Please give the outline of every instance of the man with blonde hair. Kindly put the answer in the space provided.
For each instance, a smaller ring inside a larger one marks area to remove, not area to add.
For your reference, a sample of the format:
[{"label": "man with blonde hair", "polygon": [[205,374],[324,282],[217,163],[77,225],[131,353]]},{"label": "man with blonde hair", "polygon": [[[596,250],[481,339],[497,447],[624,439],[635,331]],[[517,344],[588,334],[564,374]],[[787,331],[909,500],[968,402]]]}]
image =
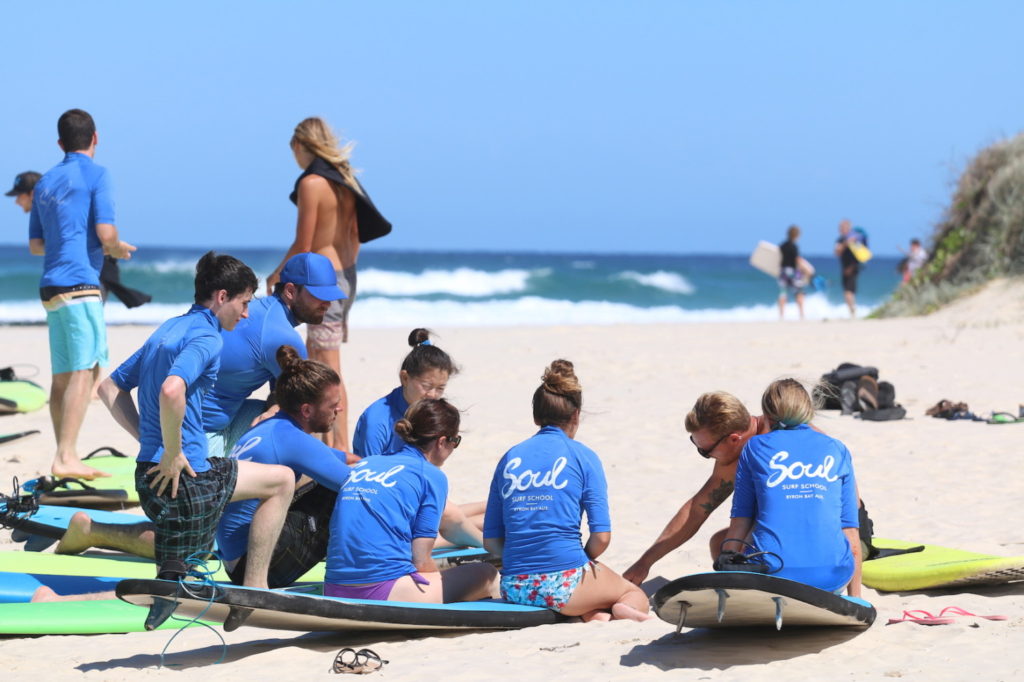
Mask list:
[{"label": "man with blonde hair", "polygon": [[[770,428],[764,417],[753,417],[736,397],[726,392],[712,392],[701,395],[685,418],[684,425],[699,455],[714,462],[712,472],[704,484],[676,513],[652,545],[622,575],[637,586],[645,581],[654,563],[689,540],[702,526],[709,516],[732,494],[739,457],[748,440],[755,435],[769,432]],[[723,528],[712,536],[710,547],[712,557],[717,557],[728,529]]]}]

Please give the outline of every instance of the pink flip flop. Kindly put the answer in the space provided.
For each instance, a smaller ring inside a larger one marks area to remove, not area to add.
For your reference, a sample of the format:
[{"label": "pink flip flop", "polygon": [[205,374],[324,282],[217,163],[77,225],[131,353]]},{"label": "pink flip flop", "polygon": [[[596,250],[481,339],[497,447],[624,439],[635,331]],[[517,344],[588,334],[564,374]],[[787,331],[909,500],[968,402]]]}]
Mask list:
[{"label": "pink flip flop", "polygon": [[920,610],[904,610],[902,618],[890,618],[887,624],[892,624],[904,622],[911,622],[926,625],[936,625],[951,624],[955,622],[955,618],[945,617],[937,617],[926,611]]},{"label": "pink flip flop", "polygon": [[1004,615],[979,615],[971,613],[955,606],[950,606],[943,609],[939,615],[940,618],[944,616],[948,613],[956,616],[960,616],[980,618],[993,621],[1003,621],[1008,620],[1008,617]]}]

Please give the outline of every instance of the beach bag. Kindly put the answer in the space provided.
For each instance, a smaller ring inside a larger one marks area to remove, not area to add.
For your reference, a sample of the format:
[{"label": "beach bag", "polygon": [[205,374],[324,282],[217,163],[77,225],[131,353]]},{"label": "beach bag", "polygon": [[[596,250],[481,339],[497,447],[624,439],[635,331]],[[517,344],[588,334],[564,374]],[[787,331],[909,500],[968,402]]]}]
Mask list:
[{"label": "beach bag", "polygon": [[[817,405],[821,405],[823,409],[843,409],[840,400],[841,390],[845,382],[852,381],[854,386],[854,393],[856,393],[856,384],[862,376],[869,376],[877,380],[878,376],[878,368],[862,366],[855,363],[844,362],[832,371],[822,375],[819,385],[814,388],[812,397]],[[858,407],[852,411],[860,410]]]}]

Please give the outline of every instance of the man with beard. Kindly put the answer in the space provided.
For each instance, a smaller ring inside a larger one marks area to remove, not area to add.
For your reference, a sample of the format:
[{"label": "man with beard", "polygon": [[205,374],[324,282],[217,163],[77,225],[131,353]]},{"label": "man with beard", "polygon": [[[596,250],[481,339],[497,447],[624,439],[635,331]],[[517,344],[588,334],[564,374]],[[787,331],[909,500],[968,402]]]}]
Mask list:
[{"label": "man with beard", "polygon": [[282,345],[294,346],[302,360],[307,358],[306,348],[295,328],[299,323],[320,324],[332,301],[347,298],[337,283],[333,266],[327,257],[314,253],[300,253],[287,260],[271,296],[253,301],[250,305],[248,319],[242,321],[232,333],[223,335],[220,370],[215,384],[203,403],[203,421],[209,444],[210,457],[228,456],[242,434],[255,424],[275,414],[278,409],[272,394],[267,401],[248,399],[252,393],[270,380],[272,387],[282,371],[275,356]]},{"label": "man with beard", "polygon": [[[275,393],[279,411],[243,434],[233,453],[242,468],[254,462],[260,465],[281,465],[289,468],[297,482],[297,494],[290,506],[270,557],[267,574],[267,584],[271,589],[290,585],[325,558],[329,539],[330,519],[337,491],[350,474],[345,452],[332,449],[310,434],[327,432],[333,424],[340,407],[340,375],[322,363],[302,359],[295,347],[281,346],[275,356],[281,368]],[[144,521],[134,524],[110,524],[93,521],[86,512],[78,512],[71,519],[67,530],[55,549],[57,554],[77,554],[95,546],[114,549],[153,558],[155,530],[153,522]],[[229,502],[219,519],[216,532],[218,552],[233,583],[243,584],[248,562],[251,529],[260,499],[246,499]],[[61,597],[47,587],[40,587],[32,601],[45,601],[114,598],[112,592]]]}]

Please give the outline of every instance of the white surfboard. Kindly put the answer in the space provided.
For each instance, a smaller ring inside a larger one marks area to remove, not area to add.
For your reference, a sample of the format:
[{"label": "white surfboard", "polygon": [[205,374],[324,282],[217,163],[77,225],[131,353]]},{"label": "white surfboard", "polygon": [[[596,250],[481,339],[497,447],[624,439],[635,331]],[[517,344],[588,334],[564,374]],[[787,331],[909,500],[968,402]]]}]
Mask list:
[{"label": "white surfboard", "polygon": [[781,252],[777,244],[761,240],[751,254],[749,262],[753,267],[770,276],[777,278],[781,270]]},{"label": "white surfboard", "polygon": [[651,600],[657,615],[663,620],[676,626],[678,632],[683,627],[727,628],[732,627],[771,627],[780,630],[783,624],[794,626],[844,626],[867,627],[875,620],[876,612],[872,605],[861,599],[837,595],[799,582],[757,573],[724,571],[687,576],[673,581],[658,590]]}]

